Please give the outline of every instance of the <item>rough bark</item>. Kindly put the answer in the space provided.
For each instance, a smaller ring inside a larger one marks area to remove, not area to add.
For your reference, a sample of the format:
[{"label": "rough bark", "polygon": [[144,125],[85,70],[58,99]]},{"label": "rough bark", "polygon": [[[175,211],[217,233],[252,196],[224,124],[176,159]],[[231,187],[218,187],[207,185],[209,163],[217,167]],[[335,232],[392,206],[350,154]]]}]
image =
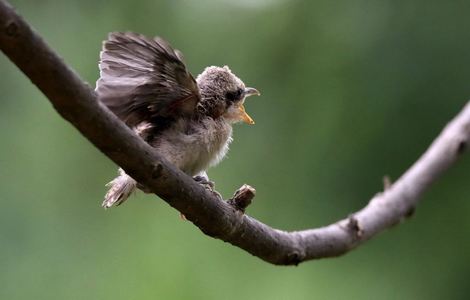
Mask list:
[{"label": "rough bark", "polygon": [[270,263],[282,265],[290,265],[313,259],[338,256],[345,253],[386,229],[400,222],[412,213],[424,191],[465,152],[470,141],[470,102],[448,125],[416,163],[394,183],[370,200],[367,206],[347,218],[325,227],[301,231],[289,232],[274,229],[244,214],[244,210],[254,196],[254,190],[244,186],[229,202],[220,201],[217,196],[203,188],[192,179],[171,165],[112,114],[108,109],[98,102],[92,89],[85,83],[65,64],[12,8],[6,1],[0,0],[0,48],[47,97],[60,115],[70,122],[92,143],[136,180],[148,187],[170,205],[179,211],[206,234],[233,244]]}]

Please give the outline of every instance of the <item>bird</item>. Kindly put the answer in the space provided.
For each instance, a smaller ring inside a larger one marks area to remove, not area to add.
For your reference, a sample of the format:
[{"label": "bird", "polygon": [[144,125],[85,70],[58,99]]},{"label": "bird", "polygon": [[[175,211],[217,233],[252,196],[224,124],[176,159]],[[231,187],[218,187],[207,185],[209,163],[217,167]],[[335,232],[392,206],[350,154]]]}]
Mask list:
[{"label": "bird", "polygon": [[[246,87],[243,81],[236,76],[228,66],[208,66],[196,78],[188,71],[182,53],[161,37],[152,38],[133,32],[111,32],[103,43],[99,63],[100,76],[96,83],[95,91],[98,99],[102,103],[146,142],[154,148],[156,152],[182,171],[207,187],[213,186],[207,175],[208,168],[216,165],[224,158],[232,141],[232,125],[241,122],[255,124],[245,110],[244,103],[247,97],[261,94],[256,88]],[[109,188],[102,203],[103,208],[108,208],[122,204],[138,189],[147,192],[151,192],[137,182],[122,169],[119,169],[117,177],[107,184]]]}]

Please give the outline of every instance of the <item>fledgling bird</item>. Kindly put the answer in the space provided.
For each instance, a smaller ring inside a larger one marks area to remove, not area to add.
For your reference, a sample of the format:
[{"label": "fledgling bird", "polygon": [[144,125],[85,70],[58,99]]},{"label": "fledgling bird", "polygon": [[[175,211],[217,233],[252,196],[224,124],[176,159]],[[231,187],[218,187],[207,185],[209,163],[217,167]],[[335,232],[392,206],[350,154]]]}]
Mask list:
[{"label": "fledgling bird", "polygon": [[[221,67],[212,66],[206,68],[195,80],[186,67],[181,52],[172,48],[169,43],[159,37],[151,38],[131,32],[119,33],[110,33],[107,40],[103,42],[103,48],[100,54],[100,76],[96,85],[96,92],[100,101],[137,133],[161,155],[185,173],[204,183],[208,183],[206,173],[207,169],[221,161],[227,152],[232,138],[232,124],[242,121],[249,124],[254,124],[252,118],[246,113],[243,105],[246,97],[261,94],[254,88],[247,87],[227,66]],[[110,188],[106,195],[102,206],[106,208],[123,203],[137,188],[146,190],[120,168],[118,176],[109,183]]]}]

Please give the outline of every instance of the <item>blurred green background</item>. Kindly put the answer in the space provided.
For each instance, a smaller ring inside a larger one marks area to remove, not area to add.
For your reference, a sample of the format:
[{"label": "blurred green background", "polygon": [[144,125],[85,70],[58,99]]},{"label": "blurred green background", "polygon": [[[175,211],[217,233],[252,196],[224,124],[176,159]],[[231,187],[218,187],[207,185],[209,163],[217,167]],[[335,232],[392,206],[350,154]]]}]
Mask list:
[{"label": "blurred green background", "polygon": [[[462,107],[470,97],[470,1],[289,1],[285,0],[191,1],[16,0],[11,2],[45,39],[92,86],[98,77],[97,62],[102,41],[110,31],[130,30],[150,35],[161,35],[184,53],[190,70],[196,75],[207,65],[227,65],[249,85],[260,89],[262,97],[250,99],[246,107],[256,122],[255,126],[238,125],[235,129],[235,140],[227,158],[208,173],[226,198],[244,182],[256,187],[258,195],[248,212],[254,217],[276,228],[296,230],[329,224],[364,206],[372,196],[382,188],[381,178],[386,174],[395,179],[417,159],[443,127]],[[470,159],[468,154],[426,194],[414,217],[343,257],[304,263],[297,267],[272,266],[228,244],[205,236],[189,222],[181,221],[178,213],[156,197],[141,194],[117,209],[105,211],[99,206],[105,191],[104,184],[115,176],[117,167],[57,114],[42,94],[4,56],[0,54],[0,140],[0,299],[468,299],[470,292],[470,183]]]}]

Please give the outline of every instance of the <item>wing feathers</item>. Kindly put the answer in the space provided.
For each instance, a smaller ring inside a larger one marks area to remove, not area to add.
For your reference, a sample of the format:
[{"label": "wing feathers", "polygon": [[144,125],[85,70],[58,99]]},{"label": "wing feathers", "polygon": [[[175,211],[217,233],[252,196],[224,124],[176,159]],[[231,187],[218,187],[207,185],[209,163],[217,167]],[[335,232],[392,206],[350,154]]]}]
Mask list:
[{"label": "wing feathers", "polygon": [[135,126],[144,121],[150,121],[158,117],[174,118],[195,113],[195,108],[200,98],[198,87],[193,77],[187,70],[182,58],[182,54],[178,51],[173,49],[168,42],[160,38],[151,39],[135,33],[111,33],[108,38],[103,44],[103,49],[100,56],[100,78],[97,82],[96,91],[100,100],[130,126]]}]

